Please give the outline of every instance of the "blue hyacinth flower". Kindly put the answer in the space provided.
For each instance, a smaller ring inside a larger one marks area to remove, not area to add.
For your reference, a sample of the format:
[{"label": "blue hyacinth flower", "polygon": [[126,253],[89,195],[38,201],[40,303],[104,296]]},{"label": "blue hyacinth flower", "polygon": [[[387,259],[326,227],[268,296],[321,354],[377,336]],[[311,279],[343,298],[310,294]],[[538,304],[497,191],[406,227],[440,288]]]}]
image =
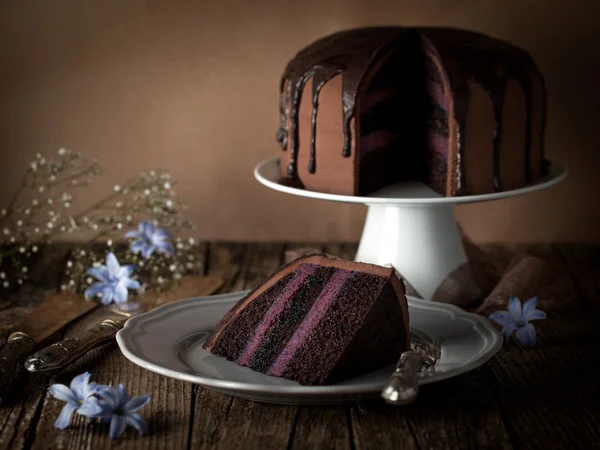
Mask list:
[{"label": "blue hyacinth flower", "polygon": [[512,334],[514,333],[516,339],[525,347],[534,347],[536,342],[536,330],[531,321],[544,319],[547,317],[546,313],[540,310],[536,309],[538,298],[534,297],[526,301],[522,307],[520,300],[516,297],[511,297],[508,303],[507,311],[497,311],[490,314],[488,318],[501,326],[501,332],[506,343]]},{"label": "blue hyacinth flower", "polygon": [[120,303],[126,302],[128,298],[128,289],[140,289],[140,283],[130,277],[135,269],[135,265],[120,265],[114,253],[108,252],[106,259],[106,266],[95,267],[89,268],[87,273],[100,281],[94,284],[87,289],[84,294],[87,299],[92,298],[97,295],[101,294],[101,302],[106,305],[110,304],[111,302]]},{"label": "blue hyacinth flower", "polygon": [[69,387],[62,384],[54,384],[50,386],[49,393],[57,399],[66,403],[56,421],[53,427],[63,430],[69,426],[73,413],[77,413],[88,418],[96,418],[100,416],[104,410],[100,404],[98,398],[93,395],[97,392],[98,386],[96,383],[89,383],[91,373],[87,372],[73,378]]},{"label": "blue hyacinth flower", "polygon": [[110,422],[109,434],[111,439],[117,438],[123,433],[127,426],[131,426],[135,428],[141,437],[147,433],[147,425],[144,419],[137,411],[150,402],[150,395],[140,396],[130,398],[123,385],[119,384],[116,388],[111,386],[98,386],[98,393],[101,397],[100,405],[103,409],[101,416],[105,422]]},{"label": "blue hyacinth flower", "polygon": [[155,226],[151,221],[140,221],[137,231],[130,231],[125,234],[125,237],[134,239],[130,246],[131,253],[141,253],[143,258],[147,259],[151,257],[154,252],[165,253],[170,255],[174,255],[174,248],[170,242],[171,236],[168,232]]}]

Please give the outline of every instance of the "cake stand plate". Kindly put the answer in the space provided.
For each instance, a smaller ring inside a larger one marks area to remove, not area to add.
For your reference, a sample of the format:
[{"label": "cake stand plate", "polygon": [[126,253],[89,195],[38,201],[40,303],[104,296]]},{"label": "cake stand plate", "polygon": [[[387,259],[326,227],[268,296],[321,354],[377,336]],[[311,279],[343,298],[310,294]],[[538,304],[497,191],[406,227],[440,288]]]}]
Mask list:
[{"label": "cake stand plate", "polygon": [[[202,343],[225,313],[249,291],[242,291],[214,296],[193,298],[165,304],[148,312],[131,318],[117,334],[117,343],[124,356],[139,366],[162,375],[189,382],[230,395],[260,402],[303,405],[331,405],[379,397],[394,369],[393,365],[383,369],[326,386],[303,386],[296,382],[259,373],[212,354],[202,348]],[[438,382],[467,372],[482,365],[498,352],[502,345],[502,336],[485,317],[465,312],[456,306],[426,301],[408,297],[411,338],[411,344],[434,343],[439,346],[441,354],[434,367],[420,373],[419,384],[423,385]]]},{"label": "cake stand plate", "polygon": [[437,193],[421,182],[400,182],[366,196],[349,196],[316,192],[282,185],[277,182],[279,175],[279,157],[262,161],[254,170],[255,178],[270,189],[293,195],[329,201],[368,205],[368,211],[357,254],[354,260],[381,265],[392,265],[424,299],[431,299],[437,288],[446,277],[467,260],[452,208],[453,205],[497,200],[527,194],[551,187],[565,179],[568,171],[565,167],[555,163],[550,164],[547,177],[520,189],[479,195],[452,197],[445,197]]}]

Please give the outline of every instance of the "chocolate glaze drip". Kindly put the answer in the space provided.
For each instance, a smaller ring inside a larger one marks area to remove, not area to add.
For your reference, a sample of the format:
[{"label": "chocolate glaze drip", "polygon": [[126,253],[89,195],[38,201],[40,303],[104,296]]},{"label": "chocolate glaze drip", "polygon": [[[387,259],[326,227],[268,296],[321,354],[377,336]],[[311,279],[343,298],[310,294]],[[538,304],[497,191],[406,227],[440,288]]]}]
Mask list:
[{"label": "chocolate glaze drip", "polygon": [[499,175],[500,142],[497,142],[496,136],[501,136],[497,139],[501,140],[502,126],[502,109],[496,112],[496,109],[503,107],[506,84],[508,78],[515,80],[520,87],[524,95],[526,111],[526,120],[524,149],[524,159],[525,179],[528,184],[532,181],[532,170],[530,158],[532,141],[533,85],[532,77],[534,69],[528,56],[519,50],[504,54],[507,58],[505,61],[506,76],[498,80],[497,89],[492,91],[494,106],[494,112],[496,119],[496,134],[494,138],[494,184],[496,192],[502,190]]},{"label": "chocolate glaze drip", "polygon": [[[540,144],[544,150],[545,146],[545,133],[547,117],[547,91],[544,78],[540,77],[541,78],[543,94],[542,119],[541,135],[540,140]],[[549,165],[549,161],[542,157],[541,168],[541,173],[543,176],[548,175],[549,171],[548,169]],[[545,164],[548,163],[548,165]]]},{"label": "chocolate glaze drip", "polygon": [[527,114],[526,125],[525,152],[524,157],[526,183],[530,183],[533,178],[530,157],[531,159],[532,127],[532,91],[530,87],[529,91],[526,91],[526,116]]},{"label": "chocolate glaze drip", "polygon": [[[526,124],[524,150],[524,162],[526,183],[530,183],[533,179],[531,163],[530,159],[531,155],[533,116],[533,76],[539,73],[530,57],[523,50],[514,47],[507,62],[508,66],[507,68],[508,72],[507,76],[515,80],[519,85],[524,95],[526,110]],[[542,127],[542,134],[541,138],[543,143],[544,127]],[[545,103],[543,110],[544,122],[545,120]],[[545,101],[545,93],[544,95],[544,103]]]},{"label": "chocolate glaze drip", "polygon": [[[532,181],[531,164],[530,158],[533,129],[532,130],[533,94],[533,80],[535,76],[543,91],[542,100],[542,125],[540,131],[540,144],[542,149],[545,148],[544,143],[547,114],[547,92],[544,78],[539,71],[535,63],[529,55],[521,49],[515,47],[514,54],[522,68],[521,71],[513,71],[515,78],[523,90],[526,100],[527,115],[526,156],[526,174],[528,182]],[[541,173],[544,174],[543,166]],[[542,167],[543,163],[544,158],[542,158]]]},{"label": "chocolate glaze drip", "polygon": [[533,92],[532,81],[530,77],[526,76],[522,76],[522,73],[515,78],[522,88],[525,97],[526,109],[526,130],[524,154],[525,176],[527,184],[531,182],[533,178],[530,156],[531,155],[532,135],[532,127],[533,123],[532,118],[533,106],[532,108],[533,98],[532,100]]},{"label": "chocolate glaze drip", "polygon": [[284,93],[285,83],[286,79],[282,79],[280,86],[280,126],[276,134],[276,140],[280,143],[283,150],[287,150],[287,97]]},{"label": "chocolate glaze drip", "polygon": [[[297,179],[298,127],[298,112],[303,88],[309,78],[313,76],[313,103],[311,145],[311,161],[309,165],[309,171],[316,168],[314,145],[319,92],[325,83],[338,74],[342,74],[342,107],[344,143],[340,153],[345,157],[351,156],[351,120],[354,115],[358,87],[371,63],[382,49],[402,34],[404,28],[394,27],[383,27],[379,28],[367,28],[344,31],[320,39],[299,52],[288,64],[283,75],[280,87],[281,97],[280,103],[289,102],[289,111],[282,113],[280,127],[276,137],[283,145],[286,135],[289,135],[290,163],[287,172],[288,178]],[[288,92],[283,95],[283,87],[287,82]],[[287,130],[288,117],[290,122],[290,131]]]},{"label": "chocolate glaze drip", "polygon": [[324,70],[319,70],[320,67],[315,70],[313,77],[312,108],[311,123],[310,157],[308,169],[309,173],[316,173],[316,127],[318,108],[318,102],[319,94],[323,86],[332,78],[341,72],[328,72]]},{"label": "chocolate glaze drip", "polygon": [[493,140],[493,171],[494,169],[493,180],[494,191],[501,191],[502,187],[500,176],[500,161],[501,145],[503,108],[506,85],[506,78],[502,78],[498,80],[497,79],[496,88],[490,91],[493,103],[494,119],[496,125]]},{"label": "chocolate glaze drip", "polygon": [[[337,75],[342,74],[342,104],[344,144],[341,153],[345,158],[351,155],[352,142],[351,121],[355,114],[356,99],[363,80],[372,64],[408,32],[417,33],[431,43],[440,58],[449,80],[454,102],[454,113],[457,124],[457,142],[458,148],[456,174],[457,195],[465,195],[470,192],[465,183],[465,133],[469,98],[468,81],[472,80],[482,86],[492,100],[496,125],[493,140],[494,156],[494,190],[501,190],[500,175],[500,158],[502,135],[502,120],[506,82],[508,78],[514,79],[520,86],[525,96],[527,121],[524,147],[526,180],[530,181],[532,177],[530,154],[532,127],[532,76],[539,73],[530,57],[523,51],[507,43],[478,33],[457,29],[426,27],[416,28],[389,27],[376,27],[342,31],[320,39],[299,52],[287,65],[280,84],[280,126],[276,136],[283,149],[290,148],[290,162],[288,167],[286,184],[300,186],[297,169],[299,143],[298,134],[298,112],[305,83],[313,77],[309,173],[316,172],[316,125],[320,91],[327,82]],[[442,74],[435,70],[429,70],[430,76],[440,83]]]}]

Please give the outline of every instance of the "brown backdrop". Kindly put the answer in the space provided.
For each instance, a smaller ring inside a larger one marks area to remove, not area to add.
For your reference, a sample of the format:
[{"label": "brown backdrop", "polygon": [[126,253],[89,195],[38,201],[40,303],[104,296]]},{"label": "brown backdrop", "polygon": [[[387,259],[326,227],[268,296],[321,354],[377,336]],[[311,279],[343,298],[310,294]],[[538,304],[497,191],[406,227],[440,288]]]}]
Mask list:
[{"label": "brown backdrop", "polygon": [[471,237],[480,241],[600,241],[600,215],[596,199],[600,153],[597,142],[599,93],[598,1],[531,0],[407,1],[394,0],[202,1],[3,0],[0,6],[0,204],[5,204],[35,152],[53,152],[62,145],[99,158],[107,173],[79,201],[85,203],[141,170],[167,166],[179,182],[178,190],[190,207],[189,217],[197,224],[199,237],[221,239],[349,240],[359,237],[365,208],[289,197],[264,188],[251,177],[255,163],[278,152],[274,139],[278,118],[278,82],[284,64],[299,48],[322,35],[349,27],[380,24],[447,25],[470,28],[509,40],[531,52],[547,79],[550,96],[546,154],[570,167],[571,178],[559,187],[515,199],[457,207],[457,216]]}]

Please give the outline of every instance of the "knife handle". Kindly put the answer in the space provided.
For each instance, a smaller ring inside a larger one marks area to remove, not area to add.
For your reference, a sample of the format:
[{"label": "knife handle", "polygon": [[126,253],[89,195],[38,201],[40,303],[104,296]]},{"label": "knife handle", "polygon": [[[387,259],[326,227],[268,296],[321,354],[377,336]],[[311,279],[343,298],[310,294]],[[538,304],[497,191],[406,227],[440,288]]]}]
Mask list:
[{"label": "knife handle", "polygon": [[30,372],[48,375],[52,375],[61,371],[84,355],[90,350],[103,344],[114,338],[117,332],[123,325],[125,321],[119,321],[108,319],[91,328],[75,336],[62,340],[35,353],[28,358],[25,363],[25,368]]},{"label": "knife handle", "polygon": [[381,395],[387,403],[399,406],[408,404],[415,400],[418,394],[419,389],[418,382],[418,375],[422,362],[421,358],[415,351],[407,351],[402,354],[395,371],[394,371],[389,380]]},{"label": "knife handle", "polygon": [[24,358],[35,348],[35,341],[27,334],[19,332],[15,332],[8,337],[6,345],[0,351],[0,394],[4,394],[8,392],[20,374],[21,365]]}]

